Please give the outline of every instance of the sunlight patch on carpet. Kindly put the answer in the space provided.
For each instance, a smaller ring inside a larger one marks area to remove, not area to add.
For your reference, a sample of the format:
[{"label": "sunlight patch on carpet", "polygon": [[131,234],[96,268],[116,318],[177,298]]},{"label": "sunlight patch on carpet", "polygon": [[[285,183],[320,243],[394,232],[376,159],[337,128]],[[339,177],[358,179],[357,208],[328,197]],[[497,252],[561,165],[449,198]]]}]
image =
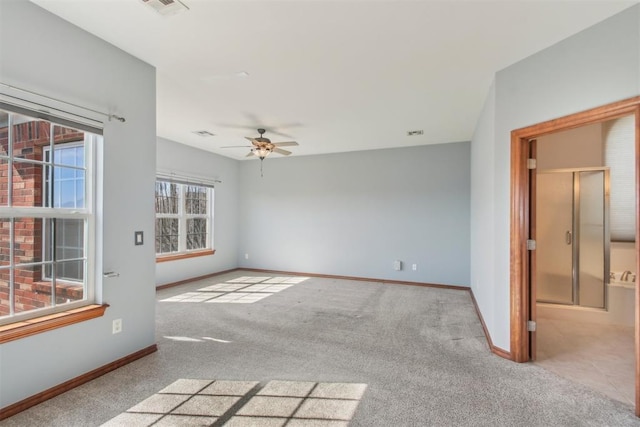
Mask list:
[{"label": "sunlight patch on carpet", "polygon": [[279,426],[325,426],[346,427],[354,415],[367,386],[366,384],[348,383],[327,383],[284,381],[276,380],[263,384],[256,381],[240,381],[185,379],[180,379],[102,425],[104,427],[188,426],[224,426],[233,427],[252,426],[256,427]]},{"label": "sunlight patch on carpet", "polygon": [[187,292],[160,300],[160,302],[223,303],[253,303],[269,296],[287,289],[310,278],[307,277],[266,277],[242,276],[225,282],[211,285],[201,288],[196,291]]}]

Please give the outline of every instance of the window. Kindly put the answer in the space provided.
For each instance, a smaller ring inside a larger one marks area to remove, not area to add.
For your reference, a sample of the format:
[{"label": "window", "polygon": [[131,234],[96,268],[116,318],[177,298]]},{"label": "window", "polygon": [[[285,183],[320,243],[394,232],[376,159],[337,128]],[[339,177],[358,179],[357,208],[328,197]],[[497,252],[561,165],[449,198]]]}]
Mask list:
[{"label": "window", "polygon": [[635,115],[630,115],[603,123],[605,165],[610,167],[610,235],[611,241],[626,242],[634,242],[636,230],[635,169]]},{"label": "window", "polygon": [[68,126],[0,109],[0,325],[55,312],[62,311],[94,303],[93,256],[90,236],[94,236],[94,213],[92,188],[93,176],[93,146],[102,137]]},{"label": "window", "polygon": [[213,249],[212,236],[213,191],[211,187],[161,180],[157,180],[155,193],[156,199],[156,222],[155,241],[156,253],[159,257],[163,256],[192,253],[196,253]]}]

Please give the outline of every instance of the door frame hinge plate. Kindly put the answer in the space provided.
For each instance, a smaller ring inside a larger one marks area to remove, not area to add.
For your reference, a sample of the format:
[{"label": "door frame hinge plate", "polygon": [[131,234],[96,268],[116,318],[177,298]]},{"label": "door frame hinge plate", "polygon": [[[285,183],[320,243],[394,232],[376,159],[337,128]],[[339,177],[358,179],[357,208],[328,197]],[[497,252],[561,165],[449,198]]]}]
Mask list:
[{"label": "door frame hinge plate", "polygon": [[531,170],[537,168],[537,160],[534,158],[530,158],[528,159],[527,160],[527,169]]},{"label": "door frame hinge plate", "polygon": [[537,325],[536,321],[530,320],[528,321],[527,322],[527,331],[531,332],[535,332],[537,327]]},{"label": "door frame hinge plate", "polygon": [[527,250],[536,250],[536,240],[530,239],[529,238],[526,242]]}]

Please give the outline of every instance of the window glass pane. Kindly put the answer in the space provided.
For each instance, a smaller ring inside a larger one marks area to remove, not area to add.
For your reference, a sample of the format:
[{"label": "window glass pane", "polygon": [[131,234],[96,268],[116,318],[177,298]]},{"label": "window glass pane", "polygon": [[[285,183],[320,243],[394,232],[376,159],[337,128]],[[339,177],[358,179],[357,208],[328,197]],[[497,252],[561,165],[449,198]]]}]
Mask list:
[{"label": "window glass pane", "polygon": [[10,293],[9,288],[10,276],[11,272],[10,268],[0,268],[0,318],[10,315]]},{"label": "window glass pane", "polygon": [[54,134],[54,141],[55,147],[53,159],[53,163],[57,165],[73,166],[78,167],[84,167],[84,132],[74,129],[57,125],[55,125],[53,130]]},{"label": "window glass pane", "polygon": [[8,158],[0,157],[0,206],[8,206],[9,187],[8,183],[9,171],[9,163]]},{"label": "window glass pane", "polygon": [[7,112],[0,110],[0,156],[8,156],[8,127],[9,115]]},{"label": "window glass pane", "polygon": [[60,261],[73,259],[84,258],[84,221],[79,219],[56,219],[56,260]]},{"label": "window glass pane", "polygon": [[85,189],[84,185],[85,179],[85,171],[78,169],[62,167],[53,167],[53,185],[50,184],[49,170],[52,168],[48,166],[45,169],[47,173],[45,174],[44,199],[44,206],[49,207],[60,208],[77,209],[85,207]]},{"label": "window glass pane", "polygon": [[156,253],[163,253],[178,252],[178,237],[179,223],[177,218],[156,218]]},{"label": "window glass pane", "polygon": [[12,206],[29,207],[43,206],[43,194],[42,190],[43,174],[43,164],[31,163],[14,160],[12,169],[13,177],[12,176],[13,185]]},{"label": "window glass pane", "polygon": [[199,249],[207,247],[207,218],[193,218],[187,220],[187,250]]},{"label": "window glass pane", "polygon": [[207,213],[207,190],[205,187],[195,186],[185,186],[185,206],[187,214],[191,214],[202,215]]},{"label": "window glass pane", "polygon": [[13,144],[12,155],[14,159],[26,159],[38,161],[43,161],[43,148],[49,145],[50,140],[51,126],[51,122],[20,115],[12,114],[12,134]]},{"label": "window glass pane", "polygon": [[10,266],[10,246],[11,236],[10,232],[11,230],[11,220],[8,218],[0,218],[0,267]]},{"label": "window glass pane", "polygon": [[19,265],[15,266],[14,273],[15,312],[17,313],[29,311],[52,306],[52,283],[38,280],[42,274],[42,264],[35,265]]},{"label": "window glass pane", "polygon": [[[82,259],[78,262],[83,263],[85,258],[84,247],[84,233],[85,221],[81,219],[56,218],[45,221],[44,239],[45,245],[44,253],[45,261],[52,261],[51,252],[53,237],[55,235],[55,250],[56,257],[55,261],[60,262],[68,260],[75,260]],[[83,281],[83,277],[82,270],[77,270],[69,266],[65,271],[57,270],[58,274],[57,279],[79,281]],[[45,269],[43,279],[50,280],[53,278],[52,266],[47,265]]]},{"label": "window glass pane", "polygon": [[157,180],[155,193],[156,201],[156,213],[167,214],[178,214],[178,206],[179,197],[177,184]]},{"label": "window glass pane", "polygon": [[[82,282],[78,285],[73,285],[77,288],[79,287],[80,293],[76,292],[77,295],[73,298],[82,299],[82,284],[84,277],[84,260],[77,260],[73,261],[58,262],[55,264],[56,268],[56,281],[69,281]],[[56,286],[56,300],[58,303],[58,286]]]},{"label": "window glass pane", "polygon": [[[43,228],[42,229],[43,220],[40,218],[24,217],[24,218],[14,218],[14,241],[13,246],[14,264],[21,264],[38,263],[42,261],[43,252],[42,250]],[[39,281],[39,276],[33,279]]]}]

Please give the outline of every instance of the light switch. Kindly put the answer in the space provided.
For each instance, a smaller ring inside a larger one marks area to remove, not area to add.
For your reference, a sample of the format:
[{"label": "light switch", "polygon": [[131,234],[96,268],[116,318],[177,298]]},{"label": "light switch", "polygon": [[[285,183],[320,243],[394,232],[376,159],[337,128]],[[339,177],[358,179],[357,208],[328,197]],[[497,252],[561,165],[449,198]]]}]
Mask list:
[{"label": "light switch", "polygon": [[143,240],[143,231],[135,231],[135,245],[143,245],[144,241]]}]

